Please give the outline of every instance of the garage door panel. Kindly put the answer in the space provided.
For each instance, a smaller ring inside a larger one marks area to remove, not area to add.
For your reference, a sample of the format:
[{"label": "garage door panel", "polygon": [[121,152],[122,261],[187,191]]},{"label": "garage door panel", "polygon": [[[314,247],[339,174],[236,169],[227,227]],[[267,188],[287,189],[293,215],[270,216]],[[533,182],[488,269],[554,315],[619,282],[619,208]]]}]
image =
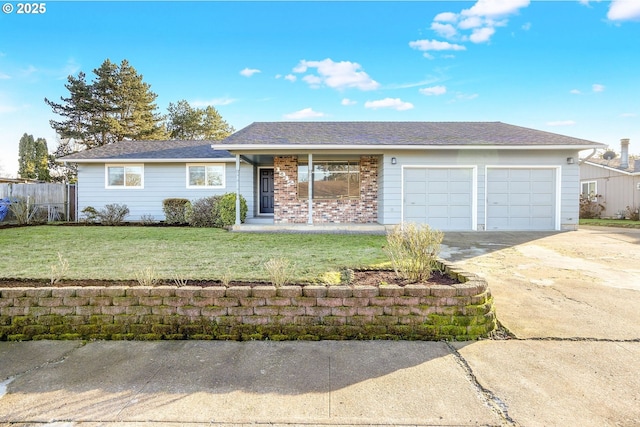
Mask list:
[{"label": "garage door panel", "polygon": [[[411,221],[428,224],[432,227],[443,230],[472,230],[473,178],[472,168],[425,168],[406,168],[404,175],[404,212],[403,217],[404,221]],[[424,191],[416,191],[419,177],[422,181]]]},{"label": "garage door panel", "polygon": [[556,170],[552,168],[487,168],[487,220],[486,229],[491,230],[555,230],[556,202]]}]

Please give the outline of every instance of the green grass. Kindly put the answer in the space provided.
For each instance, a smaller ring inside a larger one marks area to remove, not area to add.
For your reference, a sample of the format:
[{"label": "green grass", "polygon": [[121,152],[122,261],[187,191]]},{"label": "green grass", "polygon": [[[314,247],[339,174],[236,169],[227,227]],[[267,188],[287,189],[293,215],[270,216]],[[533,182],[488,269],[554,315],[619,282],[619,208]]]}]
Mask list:
[{"label": "green grass", "polygon": [[580,219],[578,225],[597,226],[619,227],[624,228],[640,228],[640,221],[625,220],[617,219]]},{"label": "green grass", "polygon": [[153,267],[158,278],[171,279],[176,276],[192,279],[208,279],[219,280],[228,270],[232,280],[268,280],[263,264],[271,258],[286,258],[293,264],[295,281],[312,281],[321,273],[345,267],[354,268],[383,265],[388,261],[382,249],[386,237],[377,235],[279,234],[231,233],[221,229],[178,227],[158,227],[54,226],[33,226],[0,229],[0,278],[19,278],[50,279],[51,266],[58,263],[58,252],[70,263],[65,279],[108,279],[115,280],[136,279],[136,274],[148,267]]}]

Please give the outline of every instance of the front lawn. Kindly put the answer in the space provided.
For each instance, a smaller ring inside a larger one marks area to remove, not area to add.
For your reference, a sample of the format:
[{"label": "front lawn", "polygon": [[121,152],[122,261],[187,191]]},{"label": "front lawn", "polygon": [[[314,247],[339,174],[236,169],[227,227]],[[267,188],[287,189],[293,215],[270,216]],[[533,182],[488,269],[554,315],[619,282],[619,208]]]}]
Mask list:
[{"label": "front lawn", "polygon": [[640,228],[640,221],[627,220],[615,219],[579,219],[579,225],[597,226],[619,227],[624,228]]},{"label": "front lawn", "polygon": [[172,279],[176,276],[191,279],[220,279],[227,273],[232,280],[268,280],[262,265],[271,258],[287,258],[294,266],[294,280],[299,281],[312,281],[321,273],[345,267],[351,268],[381,266],[389,261],[381,248],[385,243],[385,236],[375,235],[282,234],[231,233],[221,229],[180,227],[32,226],[17,228],[0,228],[0,277],[46,279],[51,278],[51,265],[58,264],[58,252],[70,263],[66,279],[109,279],[114,280],[135,279],[137,273],[152,266],[158,278]]}]

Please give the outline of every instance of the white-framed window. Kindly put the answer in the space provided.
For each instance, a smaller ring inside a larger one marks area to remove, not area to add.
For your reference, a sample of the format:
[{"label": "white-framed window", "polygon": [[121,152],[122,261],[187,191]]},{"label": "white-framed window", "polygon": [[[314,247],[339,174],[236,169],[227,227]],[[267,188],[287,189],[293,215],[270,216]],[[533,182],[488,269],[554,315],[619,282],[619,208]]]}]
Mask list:
[{"label": "white-framed window", "polygon": [[[313,199],[354,199],[360,197],[360,163],[357,161],[319,161],[313,163]],[[309,195],[309,167],[307,163],[300,163],[298,166],[298,199],[308,199]]]},{"label": "white-framed window", "polygon": [[218,164],[187,164],[186,173],[186,182],[187,188],[225,188],[225,163],[220,163]]},{"label": "white-framed window", "polygon": [[105,167],[105,188],[120,189],[126,188],[137,189],[144,188],[144,164],[107,164]]},{"label": "white-framed window", "polygon": [[592,202],[597,200],[597,181],[584,181],[582,182],[581,183],[581,195],[587,196],[591,198]]}]

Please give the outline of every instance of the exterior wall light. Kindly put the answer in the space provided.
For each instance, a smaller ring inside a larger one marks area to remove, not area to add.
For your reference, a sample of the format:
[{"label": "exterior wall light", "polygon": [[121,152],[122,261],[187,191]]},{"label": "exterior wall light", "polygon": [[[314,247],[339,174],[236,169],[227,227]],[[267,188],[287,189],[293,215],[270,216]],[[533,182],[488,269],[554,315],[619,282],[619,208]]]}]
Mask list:
[{"label": "exterior wall light", "polygon": [[574,158],[572,157],[567,157],[566,161],[568,165],[574,164]]},{"label": "exterior wall light", "polygon": [[397,160],[396,157],[392,157],[391,160],[391,164],[393,165],[397,164]]}]

